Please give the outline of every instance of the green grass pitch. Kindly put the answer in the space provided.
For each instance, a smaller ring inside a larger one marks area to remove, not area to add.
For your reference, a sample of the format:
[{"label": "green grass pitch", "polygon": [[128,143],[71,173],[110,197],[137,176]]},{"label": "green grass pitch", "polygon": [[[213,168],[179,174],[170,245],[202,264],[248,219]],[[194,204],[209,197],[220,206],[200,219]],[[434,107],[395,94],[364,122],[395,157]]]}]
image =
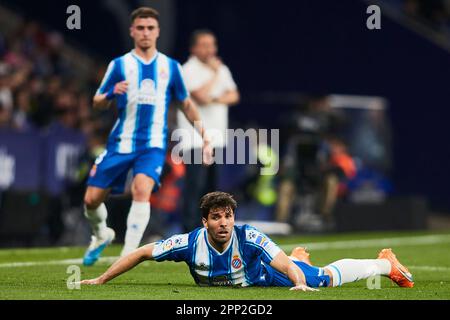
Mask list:
[{"label": "green grass pitch", "polygon": [[[321,288],[319,292],[298,292],[290,291],[286,288],[245,288],[201,287],[196,286],[191,277],[185,263],[147,261],[125,274],[102,286],[81,286],[81,289],[67,289],[67,278],[72,275],[67,273],[68,267],[73,264],[80,265],[81,279],[96,277],[105,271],[110,261],[100,260],[94,267],[83,267],[80,263],[85,247],[26,249],[10,249],[0,250],[0,299],[135,299],[177,299],[222,300],[309,299],[382,299],[386,300],[409,299],[450,299],[450,232],[439,231],[438,233],[426,232],[406,232],[360,233],[317,236],[272,237],[288,254],[295,245],[308,245],[313,265],[323,266],[330,262],[343,258],[375,258],[379,250],[385,247],[392,247],[400,261],[410,268],[415,280],[415,287],[411,289],[399,288],[387,278],[382,278],[380,289],[369,289],[365,280],[335,288]],[[120,251],[121,245],[112,245],[105,250],[103,257],[116,256]]]}]

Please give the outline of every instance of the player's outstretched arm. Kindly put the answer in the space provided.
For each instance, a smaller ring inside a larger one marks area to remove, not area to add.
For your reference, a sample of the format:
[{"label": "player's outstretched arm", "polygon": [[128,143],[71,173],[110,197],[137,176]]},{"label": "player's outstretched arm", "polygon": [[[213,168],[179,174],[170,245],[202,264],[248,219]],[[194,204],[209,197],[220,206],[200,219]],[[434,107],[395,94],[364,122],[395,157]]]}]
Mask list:
[{"label": "player's outstretched arm", "polygon": [[289,289],[291,290],[314,291],[318,291],[318,290],[307,286],[305,276],[302,270],[281,250],[275,257],[270,264],[273,268],[286,275],[291,281],[295,285]]},{"label": "player's outstretched arm", "polygon": [[106,272],[97,278],[93,279],[89,279],[81,281],[81,284],[89,284],[94,285],[103,284],[128,271],[133,268],[140,263],[146,260],[151,260],[154,246],[154,242],[150,244],[146,245],[139,248],[127,255],[122,257],[113,264],[109,268]]}]

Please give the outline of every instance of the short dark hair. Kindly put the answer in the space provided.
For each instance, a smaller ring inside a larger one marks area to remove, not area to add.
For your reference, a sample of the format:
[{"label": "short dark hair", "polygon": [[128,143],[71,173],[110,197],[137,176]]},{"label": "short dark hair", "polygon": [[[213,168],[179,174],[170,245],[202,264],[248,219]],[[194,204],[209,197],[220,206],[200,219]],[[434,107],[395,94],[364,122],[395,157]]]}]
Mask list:
[{"label": "short dark hair", "polygon": [[159,22],[159,12],[156,10],[152,8],[148,7],[142,7],[135,9],[130,16],[131,24],[138,18],[153,18]]},{"label": "short dark hair", "polygon": [[204,35],[210,35],[216,38],[215,34],[210,30],[208,29],[198,29],[193,32],[190,37],[190,47],[193,47],[197,42],[198,38]]},{"label": "short dark hair", "polygon": [[230,207],[234,213],[237,207],[237,203],[234,199],[232,195],[224,192],[216,191],[207,194],[202,197],[200,201],[200,207],[202,214],[203,218],[207,219],[211,209],[221,208],[225,208]]}]

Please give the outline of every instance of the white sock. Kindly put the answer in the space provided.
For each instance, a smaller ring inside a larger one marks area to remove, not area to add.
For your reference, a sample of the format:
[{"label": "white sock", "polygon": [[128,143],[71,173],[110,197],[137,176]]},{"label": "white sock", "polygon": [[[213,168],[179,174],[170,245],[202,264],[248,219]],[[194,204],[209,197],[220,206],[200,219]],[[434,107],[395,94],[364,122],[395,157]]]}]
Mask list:
[{"label": "white sock", "polygon": [[389,275],[391,269],[391,265],[387,259],[344,259],[333,262],[329,265],[325,267],[332,272],[333,276],[333,286],[339,286],[343,284],[352,282],[378,275]]},{"label": "white sock", "polygon": [[127,254],[139,247],[141,240],[150,219],[150,204],[148,201],[144,202],[133,201],[128,215],[127,222],[127,231],[126,231],[124,247],[121,254],[122,256]]},{"label": "white sock", "polygon": [[85,205],[84,209],[84,213],[86,217],[89,222],[91,227],[94,234],[97,238],[105,239],[107,236],[107,224],[106,226],[107,211],[106,207],[104,203],[103,203],[96,209],[87,209]]}]

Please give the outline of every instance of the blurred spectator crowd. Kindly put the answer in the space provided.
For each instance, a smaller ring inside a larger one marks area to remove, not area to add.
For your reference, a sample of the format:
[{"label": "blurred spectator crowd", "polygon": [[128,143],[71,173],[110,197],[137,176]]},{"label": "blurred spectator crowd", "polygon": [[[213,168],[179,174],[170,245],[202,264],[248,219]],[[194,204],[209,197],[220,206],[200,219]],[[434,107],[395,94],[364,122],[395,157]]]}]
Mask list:
[{"label": "blurred spectator crowd", "polygon": [[44,30],[42,26],[35,22],[27,22],[22,24],[12,33],[4,34],[0,33],[0,128],[7,128],[19,131],[43,131],[55,122],[67,128],[79,130],[85,134],[89,142],[89,146],[96,146],[106,137],[114,116],[109,112],[92,112],[91,99],[104,73],[105,67],[101,66],[87,74],[82,74],[76,64],[64,55],[65,45],[63,37],[58,33]]},{"label": "blurred spectator crowd", "polygon": [[[91,108],[91,100],[106,70],[106,66],[99,64],[94,68],[79,67],[84,61],[75,59],[71,48],[60,33],[46,30],[42,25],[34,21],[20,22],[13,30],[0,30],[0,132],[3,138],[13,135],[35,137],[76,136],[78,141],[84,141],[79,153],[70,154],[62,141],[62,148],[55,151],[54,170],[61,180],[55,184],[53,190],[12,190],[9,196],[13,198],[18,194],[29,193],[28,197],[24,195],[24,199],[39,198],[41,203],[47,203],[47,220],[39,232],[52,243],[70,243],[79,242],[84,235],[79,228],[83,192],[89,169],[94,159],[102,150],[110,129],[115,119],[115,114],[110,110],[98,111]],[[48,164],[42,163],[39,168],[41,177],[53,177],[48,171]],[[3,207],[8,206],[8,198],[0,192],[0,202]],[[73,236],[63,239],[64,232],[71,228]],[[2,221],[8,218],[3,211]],[[16,170],[22,170],[23,166],[17,165]],[[5,140],[6,145],[14,142]],[[39,155],[35,154],[36,162]],[[65,214],[73,210],[72,214]]]}]

